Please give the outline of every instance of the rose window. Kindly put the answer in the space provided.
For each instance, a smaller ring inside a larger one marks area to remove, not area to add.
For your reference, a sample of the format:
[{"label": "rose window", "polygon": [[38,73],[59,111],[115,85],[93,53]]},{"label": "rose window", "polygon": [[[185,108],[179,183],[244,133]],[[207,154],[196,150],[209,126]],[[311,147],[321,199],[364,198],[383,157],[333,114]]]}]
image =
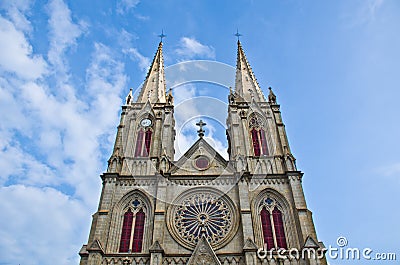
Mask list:
[{"label": "rose window", "polygon": [[170,219],[172,223],[171,229],[177,240],[181,243],[191,248],[195,247],[200,237],[204,234],[211,245],[216,248],[220,247],[229,239],[233,236],[233,232],[237,226],[235,207],[231,201],[217,191],[211,190],[191,190],[184,195],[180,197],[170,213]]}]

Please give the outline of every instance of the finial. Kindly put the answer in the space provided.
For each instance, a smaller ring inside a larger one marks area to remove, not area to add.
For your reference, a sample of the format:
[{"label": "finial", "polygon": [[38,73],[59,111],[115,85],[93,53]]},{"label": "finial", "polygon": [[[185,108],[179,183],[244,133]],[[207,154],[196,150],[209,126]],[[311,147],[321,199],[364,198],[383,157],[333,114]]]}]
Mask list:
[{"label": "finial", "polygon": [[276,104],[276,96],[273,92],[271,87],[267,88],[269,89],[269,93],[268,98],[269,103]]},{"label": "finial", "polygon": [[173,101],[172,88],[169,88],[169,90],[166,96],[167,103],[170,105],[173,105]]},{"label": "finial", "polygon": [[203,130],[203,126],[204,126],[207,124],[205,123],[201,120],[197,123],[196,124],[198,127],[199,125],[199,130],[197,131],[198,133],[198,135],[201,139],[204,135],[205,131]]},{"label": "finial", "polygon": [[163,29],[160,35],[157,36],[160,37],[160,42],[162,42],[164,37],[168,36],[164,34],[163,31]]},{"label": "finial", "polygon": [[237,37],[238,41],[239,43],[240,41],[240,36],[241,36],[243,35],[239,33],[238,28],[237,31],[234,35]]},{"label": "finial", "polygon": [[133,96],[132,92],[133,90],[131,87],[130,90],[126,98],[126,105],[129,105],[131,102]]}]

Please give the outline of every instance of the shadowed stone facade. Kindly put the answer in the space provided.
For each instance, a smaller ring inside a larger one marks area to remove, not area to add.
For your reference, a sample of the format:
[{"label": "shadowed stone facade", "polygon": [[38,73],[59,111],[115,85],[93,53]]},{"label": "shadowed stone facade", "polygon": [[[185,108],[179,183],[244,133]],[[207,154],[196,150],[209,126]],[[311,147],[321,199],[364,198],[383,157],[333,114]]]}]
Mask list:
[{"label": "shadowed stone facade", "polygon": [[[322,248],[323,244],[318,241],[311,214],[307,207],[301,184],[303,173],[297,170],[294,157],[291,152],[276,97],[271,89],[266,99],[247,60],[239,40],[238,42],[235,88],[228,97],[227,133],[229,160],[225,160],[203,137],[203,129],[199,129],[199,138],[178,161],[174,161],[175,126],[173,96],[166,92],[162,47],[160,43],[138,98],[134,99],[131,90],[122,109],[113,152],[108,162],[107,172],[102,175],[103,186],[98,211],[94,214],[88,242],[80,251],[81,265],[130,264],[172,265],[199,264],[205,265],[220,264],[226,265],[297,264],[326,264],[325,259],[289,259],[288,250],[294,248],[300,251],[304,248]],[[257,250],[263,246],[266,250],[283,248],[281,257],[276,251],[263,260],[257,254]]]}]

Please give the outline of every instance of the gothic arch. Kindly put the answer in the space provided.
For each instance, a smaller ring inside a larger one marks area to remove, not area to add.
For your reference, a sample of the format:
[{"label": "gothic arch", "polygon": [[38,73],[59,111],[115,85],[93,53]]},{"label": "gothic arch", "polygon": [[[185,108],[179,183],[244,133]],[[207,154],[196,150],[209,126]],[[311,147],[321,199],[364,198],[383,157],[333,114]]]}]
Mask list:
[{"label": "gothic arch", "polygon": [[247,169],[247,164],[245,159],[242,155],[238,155],[237,158],[236,166],[236,170],[239,172],[246,171]]},{"label": "gothic arch", "polygon": [[273,174],[274,173],[273,166],[270,160],[268,160],[267,163],[267,172],[266,170],[267,174]]},{"label": "gothic arch", "polygon": [[153,206],[150,199],[145,193],[138,189],[130,191],[123,196],[115,206],[111,217],[111,221],[109,241],[108,251],[110,252],[119,253],[120,242],[122,231],[124,216],[127,211],[131,211],[135,214],[141,211],[145,214],[144,226],[144,230],[142,242],[142,253],[147,252],[151,244],[152,234],[152,225],[154,217],[153,214]]},{"label": "gothic arch", "polygon": [[267,118],[261,113],[257,111],[252,111],[254,112],[249,113],[247,117],[247,122],[249,137],[250,145],[253,152],[254,156],[259,157],[266,156],[270,156],[272,149],[272,143],[270,134],[270,130],[267,122]]},{"label": "gothic arch", "polygon": [[295,165],[295,161],[293,157],[289,154],[285,156],[285,161],[287,170],[289,171],[293,171],[297,170]]},{"label": "gothic arch", "polygon": [[297,246],[296,234],[295,227],[294,217],[292,212],[292,208],[283,195],[279,192],[271,188],[266,188],[258,193],[253,199],[251,204],[253,224],[255,236],[255,242],[257,246],[262,247],[264,244],[263,229],[261,219],[261,212],[267,202],[265,201],[270,198],[274,210],[275,206],[282,214],[285,235],[287,247],[289,249]]}]

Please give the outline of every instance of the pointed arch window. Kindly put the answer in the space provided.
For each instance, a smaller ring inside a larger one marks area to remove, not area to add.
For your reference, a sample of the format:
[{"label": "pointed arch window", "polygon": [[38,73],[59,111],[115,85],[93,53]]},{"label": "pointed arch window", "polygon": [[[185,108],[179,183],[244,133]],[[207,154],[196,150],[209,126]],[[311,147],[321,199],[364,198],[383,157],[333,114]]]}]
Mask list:
[{"label": "pointed arch window", "polygon": [[150,145],[151,143],[152,131],[149,129],[148,128],[145,134],[145,156],[148,156],[150,153]]},{"label": "pointed arch window", "polygon": [[145,218],[145,214],[143,211],[143,209],[141,209],[136,215],[135,225],[133,237],[132,252],[141,252],[142,248],[143,238],[144,230]]},{"label": "pointed arch window", "polygon": [[257,131],[254,127],[251,131],[252,139],[252,141],[254,153],[255,156],[260,156],[260,144],[258,130]]},{"label": "pointed arch window", "polygon": [[268,156],[269,154],[268,147],[265,130],[263,128],[264,125],[260,118],[254,117],[252,117],[250,120],[249,127],[251,128],[250,133],[251,133],[254,156],[258,157],[262,155],[264,155]]},{"label": "pointed arch window", "polygon": [[285,237],[284,226],[283,222],[282,215],[281,211],[276,207],[275,207],[272,213],[273,217],[272,219],[273,219],[275,231],[276,239],[278,248],[282,248],[287,249],[286,239]]},{"label": "pointed arch window", "polygon": [[141,198],[137,197],[131,202],[131,205],[127,211],[125,212],[122,227],[120,242],[119,251],[120,253],[127,252],[140,253],[142,252],[144,235],[145,231],[146,217],[146,207],[144,202]]},{"label": "pointed arch window", "polygon": [[135,157],[148,157],[150,153],[151,144],[152,134],[152,130],[149,128],[146,129],[146,131],[142,128],[140,128],[137,134],[136,146],[135,151]]},{"label": "pointed arch window", "polygon": [[271,250],[274,246],[274,241],[272,227],[271,223],[270,214],[268,210],[264,207],[261,212],[262,232],[263,230],[264,243],[267,247],[266,248],[267,250]]},{"label": "pointed arch window", "polygon": [[261,127],[259,131],[261,146],[262,154],[268,156],[269,154],[268,150],[266,136],[265,137],[265,132]]},{"label": "pointed arch window", "polygon": [[260,214],[261,222],[263,237],[263,241],[266,246],[267,251],[273,249],[271,248],[278,249],[287,249],[287,245],[282,211],[277,207],[277,202],[269,197],[262,201],[260,205],[261,209]]},{"label": "pointed arch window", "polygon": [[130,244],[130,240],[132,228],[133,218],[133,214],[131,210],[129,209],[124,215],[122,230],[120,243],[120,247],[119,252],[128,252]]}]

